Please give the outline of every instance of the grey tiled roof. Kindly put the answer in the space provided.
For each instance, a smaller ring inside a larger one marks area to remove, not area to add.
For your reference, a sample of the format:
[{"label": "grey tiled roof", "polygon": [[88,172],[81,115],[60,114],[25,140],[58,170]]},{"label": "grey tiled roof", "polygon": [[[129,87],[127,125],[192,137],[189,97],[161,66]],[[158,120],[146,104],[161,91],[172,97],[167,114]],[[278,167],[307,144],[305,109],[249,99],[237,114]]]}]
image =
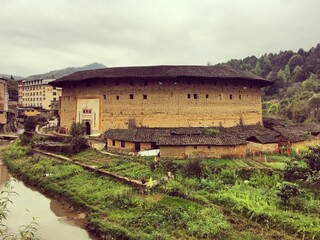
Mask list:
[{"label": "grey tiled roof", "polygon": [[208,66],[176,65],[162,65],[158,66],[146,66],[124,67],[105,68],[101,69],[81,71],[74,73],[56,80],[49,84],[56,86],[61,86],[61,83],[65,82],[76,81],[82,81],[92,79],[100,80],[103,79],[128,78],[182,78],[198,78],[221,79],[244,79],[259,82],[261,86],[267,86],[272,84],[272,82],[262,78],[249,72],[234,69],[228,66]]},{"label": "grey tiled roof", "polygon": [[248,140],[263,143],[276,143],[279,133],[259,126],[237,126],[239,127],[225,128],[148,128],[126,129],[111,129],[106,132],[105,137],[117,140],[136,142],[154,142],[160,145],[222,145],[220,146],[245,144]]},{"label": "grey tiled roof", "polygon": [[312,135],[319,135],[320,133],[320,126],[315,124],[308,124],[304,125],[292,124],[293,125],[280,126],[276,126],[272,127],[273,130],[279,133],[279,135],[283,136],[286,140],[292,142],[296,142],[303,141],[307,139]]}]

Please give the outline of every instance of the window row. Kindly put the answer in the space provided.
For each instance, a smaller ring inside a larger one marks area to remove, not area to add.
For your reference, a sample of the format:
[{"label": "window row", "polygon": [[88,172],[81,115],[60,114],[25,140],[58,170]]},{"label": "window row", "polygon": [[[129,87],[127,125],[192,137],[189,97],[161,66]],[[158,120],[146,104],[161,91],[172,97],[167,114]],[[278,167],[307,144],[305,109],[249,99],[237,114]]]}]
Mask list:
[{"label": "window row", "polygon": [[[199,99],[199,95],[197,94],[187,94],[187,98],[189,99],[193,98],[194,99]],[[224,99],[224,95],[223,94],[219,94],[218,97],[219,100],[223,100]],[[243,98],[243,97],[240,93],[238,96],[239,101],[240,100],[244,99]],[[230,100],[234,99],[234,95],[232,94],[230,94],[229,97]],[[206,94],[205,97],[207,99],[209,98],[209,94]],[[247,98],[249,98],[249,95],[247,95]]]},{"label": "window row", "polygon": [[[41,96],[40,98],[23,98],[23,101],[42,101],[42,100]],[[45,98],[42,99],[45,100]]]},{"label": "window row", "polygon": [[[32,92],[28,93],[23,93],[23,96],[39,96],[40,95],[41,97],[42,93],[43,92]],[[45,95],[45,91],[43,94]]]},{"label": "window row", "polygon": [[[254,86],[250,83],[251,84],[240,82],[233,82],[225,81],[227,82],[216,81],[212,81],[210,82],[202,80],[203,81],[196,81],[188,80],[185,82],[186,81],[182,82],[185,83],[188,85],[194,84],[203,85],[225,86],[243,87],[244,89],[249,88],[251,89]],[[149,85],[149,81],[148,80],[144,80],[141,85],[140,81],[138,84],[133,81],[134,80],[129,80],[129,85],[132,86],[136,85],[137,86],[147,86]],[[77,84],[72,84],[74,85],[69,84],[64,87],[64,88],[68,89],[69,88],[77,88]],[[116,86],[120,85],[120,81],[119,80],[115,80],[112,84],[113,84]],[[91,86],[91,82],[87,82],[85,83],[86,87],[90,87]],[[178,85],[180,82],[177,80],[173,82],[174,85]],[[157,84],[159,85],[163,85],[164,82],[162,81],[158,81]],[[105,79],[102,83],[103,85],[107,85],[107,81]],[[127,80],[126,83],[127,85]]]},{"label": "window row", "polygon": [[[129,94],[129,99],[134,99],[135,97],[135,95],[133,94]],[[149,99],[148,98],[148,96],[144,94],[143,96],[142,94],[142,99],[145,100]],[[107,100],[107,95],[105,95],[107,94],[103,95],[103,99],[106,100]],[[116,97],[116,100],[120,100],[120,96],[118,94]]]}]

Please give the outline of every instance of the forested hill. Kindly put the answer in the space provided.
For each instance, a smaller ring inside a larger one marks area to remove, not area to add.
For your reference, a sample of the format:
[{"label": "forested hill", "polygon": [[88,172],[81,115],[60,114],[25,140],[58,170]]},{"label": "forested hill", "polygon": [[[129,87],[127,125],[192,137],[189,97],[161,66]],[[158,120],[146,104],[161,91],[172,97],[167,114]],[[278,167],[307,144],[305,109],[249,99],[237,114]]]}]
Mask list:
[{"label": "forested hill", "polygon": [[254,56],[249,57],[239,60],[233,59],[224,64],[229,65],[236,69],[247,70],[274,82],[273,85],[264,89],[264,102],[263,106],[264,110],[264,114],[269,116],[287,118],[296,122],[305,122],[313,121],[320,122],[320,43],[315,47],[307,51],[301,49],[297,52],[291,51],[281,51],[276,54],[273,53],[265,54],[258,58]]}]

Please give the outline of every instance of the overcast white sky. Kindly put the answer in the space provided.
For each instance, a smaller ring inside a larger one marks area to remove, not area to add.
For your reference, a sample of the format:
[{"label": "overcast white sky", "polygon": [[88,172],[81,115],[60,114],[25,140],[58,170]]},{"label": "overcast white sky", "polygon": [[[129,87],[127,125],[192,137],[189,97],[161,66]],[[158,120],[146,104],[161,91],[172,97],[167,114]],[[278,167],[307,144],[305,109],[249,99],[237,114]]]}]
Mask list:
[{"label": "overcast white sky", "polygon": [[0,0],[0,73],[26,76],[72,66],[78,67],[94,62],[100,62],[107,66],[182,64],[206,65],[209,60],[212,64],[224,62],[233,58],[242,58],[253,55],[259,56],[264,53],[276,53],[282,50],[292,50],[296,51],[300,48],[308,50],[320,42],[320,0],[155,0]]}]

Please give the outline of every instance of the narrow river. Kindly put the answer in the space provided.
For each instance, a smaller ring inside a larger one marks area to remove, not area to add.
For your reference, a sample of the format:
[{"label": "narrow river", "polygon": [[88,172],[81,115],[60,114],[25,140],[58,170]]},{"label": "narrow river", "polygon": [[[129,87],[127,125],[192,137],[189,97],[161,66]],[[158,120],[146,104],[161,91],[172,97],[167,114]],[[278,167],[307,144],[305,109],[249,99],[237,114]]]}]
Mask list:
[{"label": "narrow river", "polygon": [[23,225],[28,225],[35,217],[35,222],[39,225],[37,235],[41,240],[74,240],[72,239],[82,240],[95,239],[90,237],[86,230],[81,228],[81,224],[77,221],[72,220],[75,216],[70,210],[56,200],[48,198],[34,189],[27,187],[23,182],[19,181],[10,175],[6,166],[0,161],[0,192],[8,181],[13,188],[13,189],[18,195],[12,197],[11,199],[13,203],[9,205],[9,209],[8,218],[3,223],[10,228],[8,232],[17,234],[19,231],[19,227]]}]

